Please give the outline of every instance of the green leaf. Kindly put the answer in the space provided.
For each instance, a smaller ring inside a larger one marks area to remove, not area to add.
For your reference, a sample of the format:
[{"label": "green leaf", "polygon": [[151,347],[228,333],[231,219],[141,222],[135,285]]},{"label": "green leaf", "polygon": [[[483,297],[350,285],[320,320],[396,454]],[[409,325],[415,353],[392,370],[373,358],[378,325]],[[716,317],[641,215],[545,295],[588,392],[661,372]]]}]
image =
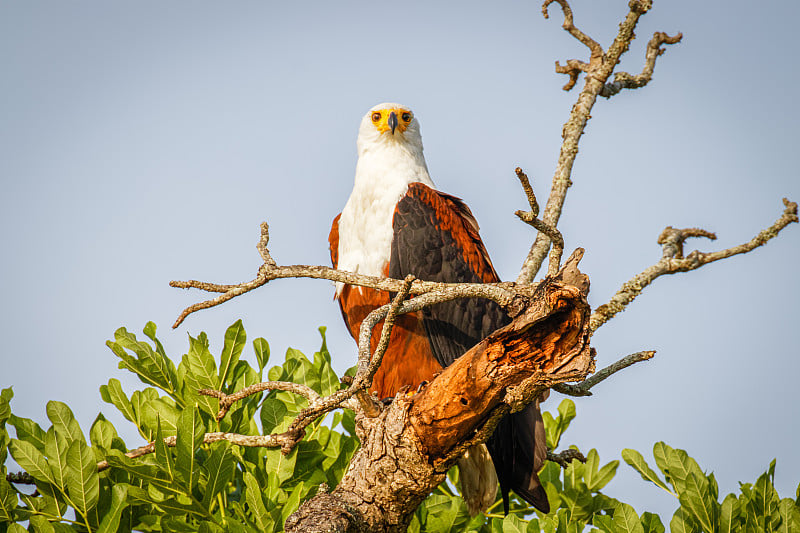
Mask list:
[{"label": "green leaf", "polygon": [[509,514],[503,519],[502,526],[502,533],[526,533],[527,529],[527,523],[523,520],[517,516],[513,514]]},{"label": "green leaf", "polygon": [[46,434],[38,424],[32,420],[18,417],[12,414],[8,422],[15,427],[17,438],[30,443],[36,447],[40,452],[44,453]]},{"label": "green leaf", "polygon": [[700,533],[700,529],[696,525],[692,517],[684,507],[680,507],[675,512],[670,522],[670,533]]},{"label": "green leaf", "polygon": [[231,530],[230,525],[228,527],[228,531],[222,528],[216,524],[212,522],[206,521],[202,521],[199,525],[198,533],[224,533]]},{"label": "green leaf", "polygon": [[175,468],[171,450],[168,449],[168,447],[164,441],[164,437],[159,419],[156,426],[156,435],[154,441],[154,455],[155,463],[166,476],[169,481],[175,480]]},{"label": "green leaf", "polygon": [[68,473],[67,454],[69,446],[69,442],[65,436],[60,432],[56,431],[55,427],[51,427],[46,433],[45,452],[48,458],[48,463],[54,479],[54,484],[62,490],[66,490]]},{"label": "green leaf", "polygon": [[177,435],[177,426],[181,411],[170,397],[161,397],[152,400],[148,400],[142,403],[140,410],[139,416],[144,426],[150,429],[155,429],[159,423],[164,437]]},{"label": "green leaf", "polygon": [[739,530],[738,523],[739,525],[740,505],[738,499],[732,494],[728,494],[723,501],[720,512],[720,524],[719,533],[732,533]]},{"label": "green leaf", "polygon": [[189,489],[194,489],[199,471],[195,462],[195,450],[199,447],[203,440],[204,434],[204,428],[198,410],[196,409],[187,408],[182,413],[178,423],[178,429],[176,445],[177,458],[176,463],[176,469],[181,475],[186,484]]},{"label": "green leaf", "polygon": [[660,517],[658,515],[648,512],[644,512],[641,516],[641,523],[643,527],[644,533],[665,533],[665,527],[661,521]]},{"label": "green leaf", "polygon": [[128,507],[127,496],[127,489],[125,484],[115,484],[112,488],[111,503],[103,518],[96,533],[114,533],[118,531],[122,512]]},{"label": "green leaf", "polygon": [[57,431],[61,433],[67,440],[70,443],[76,440],[85,440],[78,423],[75,419],[74,415],[71,410],[66,404],[56,401],[48,401],[46,409],[48,417]]},{"label": "green leaf", "polygon": [[573,487],[560,492],[561,502],[560,506],[567,511],[570,521],[585,520],[589,519],[592,514],[592,505],[593,503],[591,495],[585,483],[578,482],[571,486]]},{"label": "green leaf", "polygon": [[778,506],[781,523],[777,531],[780,533],[788,533],[800,531],[800,507],[790,498],[785,498],[780,501]]},{"label": "green leaf", "polygon": [[99,476],[97,470],[97,464],[91,450],[83,440],[75,440],[70,445],[67,454],[69,473],[67,482],[70,498],[78,511],[85,515],[96,506],[99,496]]},{"label": "green leaf", "polygon": [[601,531],[604,533],[616,533],[616,527],[613,521],[612,516],[608,515],[595,515],[593,519],[593,525],[597,527]]},{"label": "green leaf", "polygon": [[708,492],[708,480],[703,476],[701,480],[692,471],[684,481],[684,488],[679,494],[679,501],[693,516],[702,529],[709,531],[713,531],[714,517],[716,513],[714,507],[720,505],[715,501],[710,498]]},{"label": "green leaf", "polygon": [[655,442],[653,450],[653,455],[657,466],[665,476],[667,481],[671,483],[671,478],[667,464],[667,456],[673,449],[663,442]]},{"label": "green leaf", "polygon": [[19,525],[20,524],[13,523],[8,526],[7,533],[27,533],[27,531],[23,526]]},{"label": "green leaf", "polygon": [[[173,386],[176,375],[174,366],[169,358],[164,355],[153,350],[148,343],[137,340],[135,335],[129,332],[124,328],[120,328],[114,333],[115,341],[106,341],[107,346],[121,359],[120,368],[126,368],[136,374],[143,383],[157,387],[173,395],[175,391]],[[154,324],[152,328],[145,326],[145,333],[155,335]],[[133,352],[137,357],[132,357],[128,352]]]},{"label": "green leaf", "polygon": [[34,533],[55,533],[55,530],[53,526],[47,519],[40,515],[31,515],[30,519],[30,523],[31,529]]},{"label": "green leaf", "polygon": [[432,494],[425,500],[427,515],[422,526],[423,531],[439,532],[454,531],[463,531],[463,527],[470,519],[466,506],[461,498],[455,498],[439,494]]},{"label": "green leaf", "polygon": [[245,494],[245,499],[250,511],[250,515],[259,531],[273,531],[274,522],[270,514],[268,513],[261,495],[262,491],[254,476],[249,472],[244,472]]},{"label": "green leaf", "polygon": [[615,475],[620,462],[616,460],[605,465],[598,470],[599,460],[599,456],[596,450],[592,448],[587,455],[587,461],[584,468],[584,479],[589,490],[594,491],[598,491],[610,482]]},{"label": "green leaf", "polygon": [[0,426],[2,426],[2,422],[9,419],[12,413],[10,405],[10,401],[13,397],[13,389],[9,387],[0,391]]},{"label": "green leaf", "polygon": [[224,387],[226,380],[238,361],[246,342],[246,333],[243,327],[241,318],[227,329],[223,348],[220,358],[219,379],[218,383],[220,387]]},{"label": "green leaf", "polygon": [[[131,460],[118,450],[112,448],[107,456],[107,460],[110,466],[123,470],[133,475],[137,481],[154,482],[162,481],[158,474],[157,467],[152,464],[148,464],[144,462]],[[137,494],[136,490],[142,490],[137,487],[128,486],[128,492],[130,497],[141,499]],[[145,495],[144,501],[149,502],[149,500]]]},{"label": "green leaf", "polygon": [[[679,449],[674,449],[667,447],[666,454],[666,460],[670,481],[675,488],[678,495],[687,489],[687,483],[691,483],[693,486],[699,485],[700,495],[708,492],[708,480],[694,459],[690,457],[686,451]],[[689,479],[690,474],[695,476],[694,482]]]},{"label": "green leaf", "polygon": [[614,512],[613,521],[617,532],[622,533],[644,533],[644,528],[640,519],[633,507],[624,503],[619,503]]},{"label": "green leaf", "polygon": [[300,481],[292,490],[286,501],[281,508],[281,516],[284,523],[289,517],[293,513],[297,510],[300,504],[300,500],[305,490],[305,483]]},{"label": "green leaf", "polygon": [[113,405],[119,410],[126,419],[137,424],[137,419],[127,395],[123,391],[119,380],[113,378],[109,380],[108,385],[104,385],[100,387],[101,396],[104,401]]},{"label": "green leaf", "polygon": [[557,409],[562,420],[560,423],[563,427],[565,431],[571,422],[576,416],[576,408],[574,402],[570,399],[566,397],[559,405]]},{"label": "green leaf", "polygon": [[313,364],[319,370],[320,380],[320,392],[323,396],[327,396],[338,390],[341,386],[341,382],[332,368],[331,361],[331,356],[327,347],[325,334],[326,328],[321,326],[319,329],[322,339],[322,345],[319,351],[314,354],[314,359]]},{"label": "green leaf", "polygon": [[56,482],[44,455],[34,445],[27,441],[12,439],[9,445],[9,450],[13,458],[23,469],[37,480],[46,482],[51,484]]},{"label": "green leaf", "polygon": [[279,449],[273,448],[265,449],[266,455],[265,459],[267,472],[272,472],[276,473],[280,485],[293,477],[296,463],[297,453],[297,448],[293,449],[289,454],[285,455]]},{"label": "green leaf", "polygon": [[14,522],[15,520],[14,515],[19,503],[16,491],[14,489],[4,476],[0,476],[0,523],[5,522]]},{"label": "green leaf", "polygon": [[253,343],[254,350],[259,368],[259,373],[261,373],[268,363],[270,354],[269,344],[265,339],[259,337],[254,340]]},{"label": "green leaf", "polygon": [[274,395],[269,395],[264,401],[260,413],[261,422],[262,422],[263,433],[267,435],[280,430],[275,429],[282,426],[287,419],[288,409],[284,403]]},{"label": "green leaf", "polygon": [[222,442],[215,445],[210,456],[204,465],[204,469],[207,475],[207,482],[202,503],[204,507],[209,508],[214,497],[230,483],[236,464],[227,442]]},{"label": "green leaf", "polygon": [[669,488],[650,467],[642,455],[642,454],[635,450],[631,449],[624,449],[621,453],[624,461],[638,472],[644,480],[649,481],[666,491],[674,495],[674,493]]},{"label": "green leaf", "polygon": [[119,437],[112,423],[105,419],[101,412],[96,418],[91,427],[90,432],[90,440],[92,445],[103,450],[111,449],[114,438]]},{"label": "green leaf", "polygon": [[219,401],[215,398],[198,394],[198,390],[203,389],[220,390],[219,379],[214,358],[209,350],[209,342],[206,334],[201,332],[197,338],[190,337],[190,351],[184,355],[182,361],[188,371],[184,379],[187,396],[193,403],[197,403],[199,407],[212,416],[216,416],[219,409]]}]

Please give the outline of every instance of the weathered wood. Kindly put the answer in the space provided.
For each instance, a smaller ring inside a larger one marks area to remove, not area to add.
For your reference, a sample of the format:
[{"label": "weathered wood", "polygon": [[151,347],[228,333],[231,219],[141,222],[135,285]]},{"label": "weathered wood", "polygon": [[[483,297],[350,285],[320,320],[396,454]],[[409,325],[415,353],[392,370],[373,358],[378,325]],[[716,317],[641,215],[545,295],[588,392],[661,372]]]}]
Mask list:
[{"label": "weathered wood", "polygon": [[448,367],[418,394],[398,394],[392,405],[375,418],[357,417],[357,432],[362,445],[354,456],[348,471],[332,493],[317,496],[302,505],[286,523],[286,532],[320,532],[405,531],[414,511],[429,493],[444,480],[447,470],[469,445],[485,441],[503,414],[521,409],[553,384],[581,380],[593,369],[593,351],[589,345],[589,307],[585,299],[589,279],[576,269],[581,253],[575,253],[557,275],[542,282],[529,300],[522,302],[521,311],[508,326],[496,331]]}]

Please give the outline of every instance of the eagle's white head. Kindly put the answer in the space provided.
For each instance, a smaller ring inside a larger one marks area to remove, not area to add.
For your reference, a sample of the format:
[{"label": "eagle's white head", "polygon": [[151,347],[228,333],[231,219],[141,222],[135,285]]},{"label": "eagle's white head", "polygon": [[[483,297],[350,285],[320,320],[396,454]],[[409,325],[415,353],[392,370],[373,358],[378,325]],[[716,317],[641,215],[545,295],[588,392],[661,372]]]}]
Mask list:
[{"label": "eagle's white head", "polygon": [[[357,140],[358,156],[353,191],[341,214],[339,222],[338,268],[368,275],[383,276],[390,256],[393,233],[392,222],[396,204],[406,194],[409,184],[420,182],[434,189],[425,161],[419,125],[412,111],[406,106],[395,103],[382,103],[371,108],[362,119]],[[337,292],[341,294],[342,284],[337,284]]]},{"label": "eagle's white head", "polygon": [[417,154],[422,157],[423,146],[418,121],[411,110],[406,106],[396,103],[381,103],[371,108],[362,119],[357,142],[359,156],[370,150],[385,148],[391,149],[401,147]]}]

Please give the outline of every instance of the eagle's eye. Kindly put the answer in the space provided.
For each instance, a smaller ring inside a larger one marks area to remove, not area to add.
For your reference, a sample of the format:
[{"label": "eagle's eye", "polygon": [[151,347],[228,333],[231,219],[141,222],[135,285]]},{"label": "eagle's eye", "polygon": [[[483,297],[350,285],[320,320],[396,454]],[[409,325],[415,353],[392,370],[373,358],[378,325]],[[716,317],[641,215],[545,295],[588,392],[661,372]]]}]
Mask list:
[{"label": "eagle's eye", "polygon": [[376,112],[374,113],[373,113],[371,118],[373,122],[377,122],[380,121],[381,117],[381,113],[377,112]]},{"label": "eagle's eye", "polygon": [[412,117],[412,116],[410,113],[406,112],[402,114],[402,117],[403,121],[408,122],[410,122]]}]

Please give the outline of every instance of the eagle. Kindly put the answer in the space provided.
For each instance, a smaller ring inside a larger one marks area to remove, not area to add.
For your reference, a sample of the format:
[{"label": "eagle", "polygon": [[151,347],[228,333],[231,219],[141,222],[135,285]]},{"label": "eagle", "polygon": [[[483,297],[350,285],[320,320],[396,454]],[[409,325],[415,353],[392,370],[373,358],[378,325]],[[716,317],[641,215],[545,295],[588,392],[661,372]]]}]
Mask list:
[{"label": "eagle", "polygon": [[[467,205],[457,197],[438,191],[430,177],[424,156],[419,122],[410,108],[396,103],[382,103],[371,108],[361,120],[357,142],[358,159],[353,190],[343,210],[333,221],[329,239],[333,268],[368,275],[401,279],[410,274],[421,280],[443,282],[489,283],[500,281],[479,234],[479,226]],[[403,387],[417,388],[495,330],[509,323],[510,319],[500,306],[490,300],[474,298],[450,301],[397,317],[383,361],[373,381],[373,390],[382,398],[394,397]],[[549,502],[537,474],[546,459],[545,433],[537,400],[520,412],[504,416],[487,443],[470,449],[458,463],[463,495],[471,515],[484,510],[494,502],[498,479],[507,513],[509,489],[541,511],[549,512]],[[337,283],[335,295],[350,334],[357,341],[361,323],[371,311],[390,302],[391,295],[383,291]],[[374,334],[372,350],[376,348],[378,336]]]}]

